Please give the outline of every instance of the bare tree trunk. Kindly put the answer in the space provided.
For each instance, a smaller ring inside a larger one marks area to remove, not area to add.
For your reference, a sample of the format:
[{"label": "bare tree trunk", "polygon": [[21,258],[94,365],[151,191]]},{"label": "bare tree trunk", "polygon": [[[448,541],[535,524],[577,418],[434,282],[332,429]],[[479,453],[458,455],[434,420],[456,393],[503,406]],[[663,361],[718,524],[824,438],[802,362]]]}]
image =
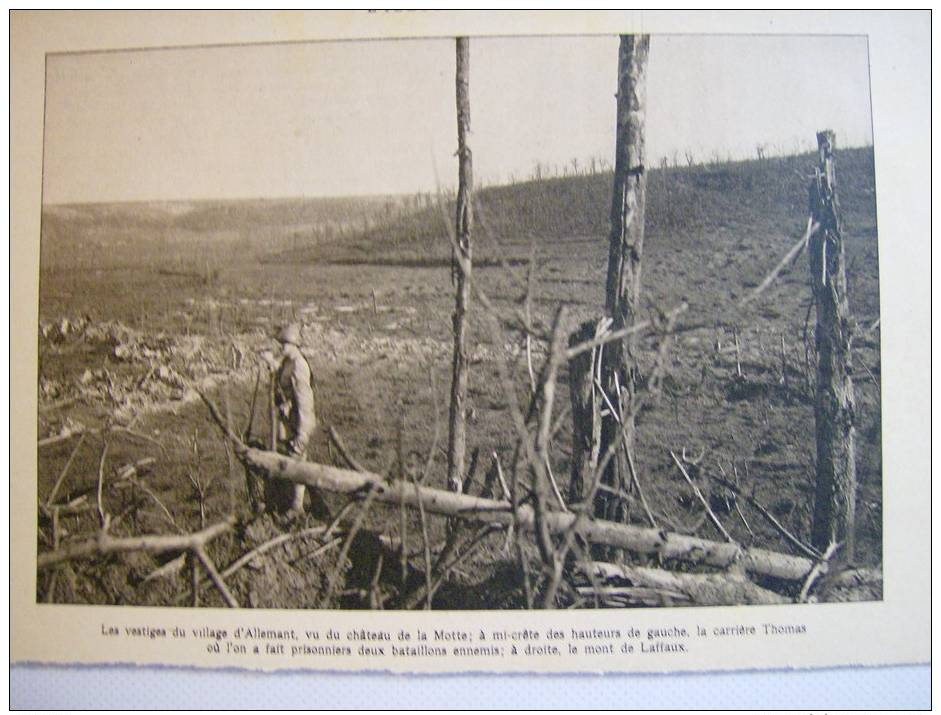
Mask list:
[{"label": "bare tree trunk", "polygon": [[[645,195],[646,191],[645,152],[646,69],[649,47],[649,35],[624,35],[620,40],[618,67],[617,130],[614,184],[610,219],[609,256],[606,290],[606,312],[613,320],[612,330],[617,330],[634,324],[640,305],[641,266],[644,232]],[[623,447],[609,465],[601,482],[615,490],[615,494],[605,491],[599,493],[596,503],[596,515],[609,521],[626,522],[628,504],[616,494],[630,493],[631,483],[626,455],[633,447],[636,380],[635,338],[630,335],[621,340],[613,342],[605,348],[602,383],[608,399],[616,412],[609,411],[602,421],[601,453],[620,438],[623,424],[624,436]]]},{"label": "bare tree trunk", "polygon": [[817,355],[817,385],[815,403],[816,438],[816,488],[812,543],[822,553],[833,542],[843,543],[842,556],[848,561],[853,561],[855,548],[854,532],[856,477],[854,448],[855,436],[854,414],[855,404],[851,372],[851,324],[849,318],[842,225],[836,191],[834,163],[835,137],[831,130],[817,133],[820,166],[810,188],[810,213],[816,228],[811,235],[809,245],[809,263],[817,317],[815,336]]},{"label": "bare tree trunk", "polygon": [[453,371],[449,417],[448,472],[448,484],[451,491],[461,492],[463,483],[466,446],[466,404],[469,363],[466,342],[466,315],[470,298],[470,287],[472,260],[471,235],[473,217],[471,197],[473,188],[472,155],[466,139],[470,129],[469,84],[469,43],[467,38],[459,37],[456,41],[456,94],[458,137],[459,179],[456,214],[456,236],[459,250],[454,252],[452,274],[456,280],[456,303],[453,318],[454,345],[453,352]]}]

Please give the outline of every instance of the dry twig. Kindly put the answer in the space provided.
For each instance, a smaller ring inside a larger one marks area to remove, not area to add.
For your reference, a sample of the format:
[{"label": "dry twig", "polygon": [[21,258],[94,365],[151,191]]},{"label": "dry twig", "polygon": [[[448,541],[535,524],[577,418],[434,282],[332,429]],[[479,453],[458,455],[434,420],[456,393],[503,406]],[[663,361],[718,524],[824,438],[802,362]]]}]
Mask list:
[{"label": "dry twig", "polygon": [[425,571],[426,587],[428,596],[425,600],[425,610],[431,610],[432,604],[432,576],[431,572],[432,568],[430,546],[424,507],[421,495],[417,481],[413,477],[413,483],[419,512],[421,528],[421,533],[423,541],[423,550],[425,562]]},{"label": "dry twig", "polygon": [[[803,543],[783,526],[756,498],[744,492],[734,483],[703,470],[705,475],[732,491],[736,495],[744,497],[752,506],[756,508],[785,540],[811,559],[819,559],[821,555],[817,550]],[[724,471],[720,466],[720,471]]]},{"label": "dry twig", "polygon": [[339,454],[350,468],[359,471],[366,471],[364,467],[356,460],[348,450],[334,426],[331,425],[328,429],[329,438]]},{"label": "dry twig", "polygon": [[829,567],[829,563],[835,553],[842,545],[832,542],[814,565],[804,582],[798,598],[798,603],[803,603],[807,602],[808,595],[811,588],[818,577],[827,573]]},{"label": "dry twig", "polygon": [[[618,330],[607,332],[593,339],[569,348],[566,352],[565,357],[569,361],[580,354],[611,342],[643,331],[653,326],[655,322],[648,319]],[[684,302],[664,314],[668,320],[674,320],[688,309],[688,304]]]},{"label": "dry twig", "polygon": [[675,463],[678,467],[684,478],[693,490],[696,496],[703,506],[713,523],[726,540],[730,543],[735,543],[712,510],[702,493],[689,476],[682,464],[673,451],[671,449],[670,454]]},{"label": "dry twig", "polygon": [[634,488],[637,492],[646,515],[651,526],[655,528],[659,527],[648,504],[640,484],[633,458],[632,450],[628,449],[622,442],[626,456],[631,478]]},{"label": "dry twig", "polygon": [[86,433],[82,433],[78,441],[72,451],[66,463],[60,473],[45,502],[45,507],[50,507],[54,502],[56,496],[76,456],[86,437]]},{"label": "dry twig", "polygon": [[213,583],[219,591],[227,605],[231,608],[239,608],[239,604],[237,600],[228,588],[215,566],[204,550],[203,545],[198,545],[193,548],[193,552],[208,574]]},{"label": "dry twig", "polygon": [[327,590],[321,602],[321,608],[327,608],[333,595],[339,576],[345,569],[344,564],[353,541],[361,528],[366,515],[377,493],[377,489],[371,486],[351,527],[337,560],[337,563],[329,578]]},{"label": "dry twig", "polygon": [[107,530],[110,519],[106,513],[103,506],[103,495],[104,469],[105,461],[108,449],[108,443],[106,442],[102,450],[98,470],[97,493],[97,504],[100,526],[103,530]]}]

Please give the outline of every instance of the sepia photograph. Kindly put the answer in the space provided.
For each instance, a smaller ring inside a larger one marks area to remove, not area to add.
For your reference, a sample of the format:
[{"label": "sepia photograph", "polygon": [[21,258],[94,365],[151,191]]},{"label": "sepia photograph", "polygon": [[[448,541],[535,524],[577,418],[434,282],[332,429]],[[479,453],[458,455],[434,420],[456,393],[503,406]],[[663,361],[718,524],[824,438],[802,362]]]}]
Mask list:
[{"label": "sepia photograph", "polygon": [[[883,462],[880,273],[868,38],[864,35],[613,34],[313,41],[49,53],[45,59],[38,311],[36,604],[269,609],[461,611],[553,609],[658,609],[876,601],[883,600]],[[646,648],[670,649],[670,639],[648,639]]]}]

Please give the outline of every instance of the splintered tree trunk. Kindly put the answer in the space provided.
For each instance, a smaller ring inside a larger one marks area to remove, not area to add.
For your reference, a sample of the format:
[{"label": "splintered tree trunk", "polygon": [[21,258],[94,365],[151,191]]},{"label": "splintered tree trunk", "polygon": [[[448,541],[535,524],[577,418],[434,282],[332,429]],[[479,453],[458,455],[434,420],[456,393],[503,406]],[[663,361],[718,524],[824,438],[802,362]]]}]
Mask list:
[{"label": "splintered tree trunk", "polygon": [[833,542],[841,542],[843,558],[853,561],[855,548],[854,537],[856,476],[854,448],[855,435],[854,416],[854,393],[851,375],[851,337],[841,217],[837,198],[833,157],[836,142],[833,132],[828,130],[817,134],[820,166],[810,187],[810,212],[816,227],[809,240],[809,263],[817,317],[815,336],[817,355],[815,414],[816,428],[816,488],[812,543],[822,553]]},{"label": "splintered tree trunk", "polygon": [[470,286],[472,262],[471,233],[473,215],[471,201],[473,182],[471,151],[467,143],[467,136],[470,130],[469,83],[469,43],[467,38],[456,38],[456,97],[458,138],[459,180],[456,213],[456,238],[458,246],[453,256],[454,265],[452,269],[456,280],[456,300],[453,322],[454,337],[452,383],[449,415],[448,482],[450,490],[462,492],[466,446],[466,404],[469,364],[466,341],[466,315],[470,298]]},{"label": "splintered tree trunk", "polygon": [[[608,272],[606,286],[606,312],[613,320],[612,329],[617,330],[633,324],[640,306],[641,266],[644,232],[645,194],[646,190],[645,155],[646,68],[649,48],[649,35],[624,35],[620,40],[618,71],[616,154],[610,223]],[[625,453],[633,447],[634,427],[633,405],[636,389],[635,339],[633,335],[609,344],[604,351],[602,384],[615,413],[609,409],[602,422],[601,449],[602,455],[623,436],[623,447],[610,462],[602,481],[617,492],[600,492],[596,502],[596,515],[609,521],[626,522],[628,505],[618,494],[629,493],[631,481]]]},{"label": "splintered tree trunk", "polygon": [[[579,504],[587,497],[586,488],[590,486],[599,458],[601,418],[594,381],[596,376],[598,349],[581,353],[569,362],[569,373],[573,426],[573,436],[569,498],[569,505]],[[575,346],[597,337],[599,325],[597,321],[587,321],[580,326],[578,330],[570,335],[569,346]]]}]

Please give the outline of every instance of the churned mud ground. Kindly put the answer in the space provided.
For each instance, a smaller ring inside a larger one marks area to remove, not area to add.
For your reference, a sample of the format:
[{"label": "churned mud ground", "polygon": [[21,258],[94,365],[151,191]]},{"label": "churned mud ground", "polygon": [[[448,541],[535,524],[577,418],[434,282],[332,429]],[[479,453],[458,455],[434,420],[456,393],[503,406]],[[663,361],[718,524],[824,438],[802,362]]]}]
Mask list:
[{"label": "churned mud ground", "polygon": [[[54,502],[77,504],[53,529],[49,510],[40,510],[37,547],[40,553],[92,534],[98,525],[97,485],[115,536],[192,532],[236,513],[238,528],[208,545],[208,554],[222,571],[249,551],[285,533],[295,534],[226,577],[242,606],[294,608],[393,608],[424,582],[424,547],[419,514],[406,514],[404,561],[399,508],[374,503],[350,539],[357,505],[326,536],[323,532],[348,500],[327,494],[301,519],[251,515],[244,472],[228,452],[193,387],[207,390],[240,430],[249,424],[261,350],[275,347],[270,335],[281,322],[299,319],[314,375],[318,413],[323,423],[334,427],[363,467],[392,478],[422,474],[430,454],[426,485],[445,487],[453,293],[444,218],[437,207],[417,205],[339,238],[324,238],[313,217],[281,224],[266,202],[242,204],[234,228],[207,210],[183,230],[178,222],[198,209],[139,206],[47,207],[44,217],[40,303],[38,502],[44,504],[64,471]],[[813,156],[651,171],[642,282],[649,315],[687,301],[667,361],[662,394],[639,415],[635,452],[640,480],[656,520],[671,530],[722,539],[671,459],[670,450],[697,463],[690,473],[733,538],[743,543],[789,553],[790,548],[751,502],[711,477],[733,482],[803,542],[809,541],[814,485],[813,314],[806,255],[801,255],[763,295],[742,309],[739,301],[760,282],[803,232],[807,216],[806,192]],[[536,257],[533,315],[546,327],[557,304],[568,305],[574,322],[602,315],[611,175],[595,174],[492,188],[479,193],[475,282],[507,316],[522,305],[530,256]],[[872,151],[858,148],[837,156],[838,187],[844,211],[851,313],[856,323],[854,371],[857,405],[857,559],[862,566],[882,562],[882,489],[878,264]],[[65,603],[192,605],[190,574],[185,562],[137,553],[74,562],[37,574],[37,599]],[[494,452],[509,464],[514,444],[506,391],[496,375],[494,351],[504,351],[516,371],[518,400],[529,398],[524,342],[508,327],[503,345],[492,345],[478,313],[473,319],[468,451],[480,450],[475,494]],[[520,572],[503,533],[486,537],[436,592],[434,608],[513,608],[523,606]],[[552,449],[552,468],[565,493],[569,475],[570,429],[563,429]],[[260,378],[250,436],[261,445],[268,439],[265,375]],[[426,527],[433,552],[445,541],[445,520],[429,516]],[[644,336],[642,372],[651,368],[659,339]],[[322,434],[310,456],[320,461],[336,461]],[[223,605],[217,591],[201,587],[200,605]],[[556,414],[569,402],[564,371]],[[535,346],[534,361],[541,365],[545,348]],[[647,525],[639,507],[631,520]]]}]

